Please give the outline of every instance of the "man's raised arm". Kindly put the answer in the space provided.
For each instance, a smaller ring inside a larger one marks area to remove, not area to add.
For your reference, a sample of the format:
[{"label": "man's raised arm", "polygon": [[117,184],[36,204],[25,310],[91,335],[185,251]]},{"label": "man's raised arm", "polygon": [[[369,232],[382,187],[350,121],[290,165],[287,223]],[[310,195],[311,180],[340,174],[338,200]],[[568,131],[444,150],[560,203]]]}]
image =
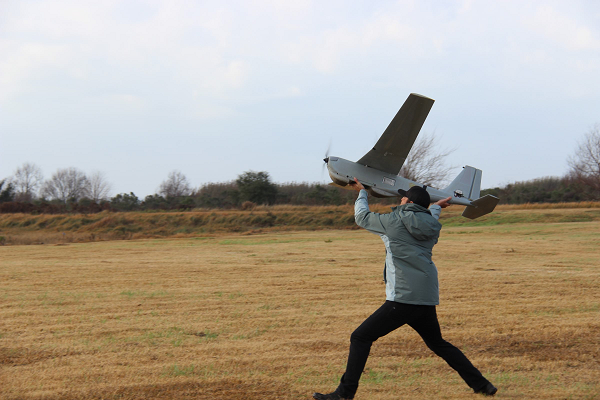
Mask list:
[{"label": "man's raised arm", "polygon": [[452,198],[453,197],[449,197],[438,201],[430,206],[429,210],[431,214],[434,218],[439,219],[439,217],[441,213],[441,209],[447,207],[451,205],[449,202]]},{"label": "man's raised arm", "polygon": [[368,194],[363,185],[355,178],[355,183],[351,183],[351,187],[359,193],[355,205],[355,220],[358,226],[362,227],[375,234],[385,234],[385,227],[382,219],[387,216],[370,212],[368,201]]}]

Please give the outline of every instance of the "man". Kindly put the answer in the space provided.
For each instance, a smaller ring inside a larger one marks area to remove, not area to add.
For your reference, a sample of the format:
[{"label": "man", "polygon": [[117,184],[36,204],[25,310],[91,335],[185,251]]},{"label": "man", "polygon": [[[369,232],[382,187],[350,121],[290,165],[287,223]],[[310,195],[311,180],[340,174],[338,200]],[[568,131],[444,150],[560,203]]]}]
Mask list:
[{"label": "man", "polygon": [[400,206],[392,208],[392,212],[388,214],[371,213],[368,206],[367,193],[362,184],[355,178],[353,188],[359,192],[355,205],[355,219],[357,224],[371,232],[380,235],[385,245],[386,253],[384,276],[386,284],[386,302],[360,325],[351,335],[351,343],[346,370],[337,389],[332,393],[326,394],[314,393],[313,398],[317,400],[336,400],[353,399],[373,342],[407,323],[417,332],[433,352],[444,359],[477,394],[494,395],[497,390],[471,363],[461,351],[442,338],[435,307],[439,302],[437,270],[431,259],[433,246],[437,243],[441,226],[438,221],[441,209],[450,205],[451,197],[438,201],[429,208],[430,196],[424,188],[416,186],[410,188],[402,199]]}]

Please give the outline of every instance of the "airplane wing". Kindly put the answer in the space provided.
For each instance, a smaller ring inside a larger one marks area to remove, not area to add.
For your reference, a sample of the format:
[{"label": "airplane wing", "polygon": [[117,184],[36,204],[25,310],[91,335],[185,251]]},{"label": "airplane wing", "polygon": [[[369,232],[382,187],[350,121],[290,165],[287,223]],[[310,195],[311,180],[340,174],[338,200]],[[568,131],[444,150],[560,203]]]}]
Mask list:
[{"label": "airplane wing", "polygon": [[360,159],[357,163],[392,174],[397,175],[399,172],[420,131],[423,124],[435,100],[421,95],[412,93],[409,96],[389,125],[372,149]]}]

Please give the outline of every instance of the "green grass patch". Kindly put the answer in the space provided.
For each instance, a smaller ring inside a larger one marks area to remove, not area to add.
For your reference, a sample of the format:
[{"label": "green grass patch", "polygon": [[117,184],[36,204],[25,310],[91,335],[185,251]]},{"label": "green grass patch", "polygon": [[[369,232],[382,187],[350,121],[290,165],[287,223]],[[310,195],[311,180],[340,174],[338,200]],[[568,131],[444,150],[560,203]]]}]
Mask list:
[{"label": "green grass patch", "polygon": [[174,364],[163,369],[163,376],[169,376],[173,377],[182,376],[192,376],[196,370],[197,367],[193,364],[183,366],[177,365],[179,364]]}]

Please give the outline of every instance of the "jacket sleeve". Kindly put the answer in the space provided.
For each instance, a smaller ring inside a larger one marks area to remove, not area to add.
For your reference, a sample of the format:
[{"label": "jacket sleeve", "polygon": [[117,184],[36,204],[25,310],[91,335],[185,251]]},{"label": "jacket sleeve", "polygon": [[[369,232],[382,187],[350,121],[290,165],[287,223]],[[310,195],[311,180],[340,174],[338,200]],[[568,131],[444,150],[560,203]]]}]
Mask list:
[{"label": "jacket sleeve", "polygon": [[368,194],[366,190],[361,190],[355,203],[355,220],[358,226],[362,227],[375,234],[386,234],[386,228],[388,225],[388,216],[370,212],[368,202]]},{"label": "jacket sleeve", "polygon": [[432,216],[438,221],[441,213],[441,206],[434,204],[430,206],[429,210]]}]

